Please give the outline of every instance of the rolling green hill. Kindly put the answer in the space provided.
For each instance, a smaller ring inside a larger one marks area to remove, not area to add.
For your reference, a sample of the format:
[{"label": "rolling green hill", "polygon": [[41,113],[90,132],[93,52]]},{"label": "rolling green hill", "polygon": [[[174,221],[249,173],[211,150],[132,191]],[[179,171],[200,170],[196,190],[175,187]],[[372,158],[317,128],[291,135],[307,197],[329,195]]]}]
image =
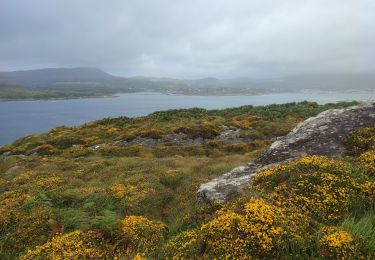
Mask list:
[{"label": "rolling green hill", "polygon": [[23,87],[12,85],[4,85],[0,84],[0,100],[23,100],[46,99],[70,99],[88,97],[100,97],[108,95],[112,95],[113,93],[109,91],[99,89],[95,90],[93,89],[89,91],[83,88],[65,89],[57,89],[35,88]]}]

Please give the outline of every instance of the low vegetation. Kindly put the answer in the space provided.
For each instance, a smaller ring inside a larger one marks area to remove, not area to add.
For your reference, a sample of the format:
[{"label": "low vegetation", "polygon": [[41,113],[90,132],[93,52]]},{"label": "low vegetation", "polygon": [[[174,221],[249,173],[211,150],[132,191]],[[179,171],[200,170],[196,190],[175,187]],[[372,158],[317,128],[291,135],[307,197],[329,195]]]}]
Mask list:
[{"label": "low vegetation", "polygon": [[[271,143],[272,138],[286,134],[299,122],[329,108],[341,108],[355,104],[355,102],[347,102],[332,104],[320,105],[310,102],[301,102],[261,107],[245,106],[222,110],[189,109],[171,110],[153,113],[145,117],[130,118],[126,117],[108,118],[92,122],[76,127],[61,126],[53,129],[48,133],[37,135],[30,135],[19,139],[12,144],[0,148],[0,153],[9,151],[13,154],[22,154],[29,155],[33,154],[72,157],[88,156],[95,154],[106,156],[126,156],[159,157],[175,155],[187,156],[192,155],[210,155],[214,156],[230,154],[234,152],[243,152],[255,151],[265,147]],[[184,133],[188,139],[202,138],[208,140],[204,146],[189,146],[173,145],[166,143],[156,149],[152,149],[136,144],[125,146],[110,145],[117,141],[131,141],[138,137],[153,139],[157,139],[169,133]],[[223,131],[223,126],[239,129],[241,137],[248,140],[240,144],[226,144],[213,139]],[[93,146],[100,145],[98,149],[94,151]]]},{"label": "low vegetation", "polygon": [[[222,205],[211,204],[199,205],[195,204],[195,192],[200,184],[250,160],[271,142],[272,138],[285,134],[300,121],[328,108],[349,106],[354,103],[327,104],[323,106],[307,102],[261,107],[247,106],[233,109],[219,110],[190,109],[159,112],[140,118],[108,118],[76,127],[58,127],[45,134],[28,136],[0,149],[0,153],[12,153],[0,158],[0,259],[57,259],[78,258],[82,259],[177,258],[284,258],[288,256],[296,258],[373,258],[375,250],[375,207],[374,161],[375,145],[372,133],[375,128],[367,128],[352,133],[347,137],[348,157],[340,160],[314,156],[307,157],[262,171],[254,178],[246,194]],[[157,139],[171,132],[183,132],[190,138],[201,138],[209,140],[202,146],[167,146],[148,148],[141,145],[115,146],[112,142],[135,139],[140,136]],[[251,141],[234,148],[222,143],[209,141],[221,133],[223,125],[240,129],[242,136],[251,137]],[[99,144],[100,149],[92,149]]]},{"label": "low vegetation", "polygon": [[99,97],[108,96],[114,94],[113,92],[102,89],[95,89],[94,87],[90,89],[84,88],[73,88],[69,89],[65,88],[46,88],[24,87],[12,85],[1,84],[0,82],[0,100],[23,100],[46,99],[69,99],[89,97]]}]

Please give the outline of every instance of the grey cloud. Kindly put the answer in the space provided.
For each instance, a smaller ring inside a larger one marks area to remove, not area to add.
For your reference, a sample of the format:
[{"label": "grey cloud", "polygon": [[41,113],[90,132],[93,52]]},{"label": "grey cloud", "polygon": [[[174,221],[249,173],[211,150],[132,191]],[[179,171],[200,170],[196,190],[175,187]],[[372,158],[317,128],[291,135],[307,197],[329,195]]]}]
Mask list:
[{"label": "grey cloud", "polygon": [[0,0],[0,70],[26,69],[53,66],[83,66],[98,67],[113,73],[126,76],[137,75],[194,78],[212,76],[221,78],[243,76],[256,77],[321,72],[372,72],[375,58],[374,46],[375,42],[375,3],[370,0],[283,0],[254,0],[250,1],[198,0],[185,1],[165,0],[114,0],[104,1],[82,0]]}]

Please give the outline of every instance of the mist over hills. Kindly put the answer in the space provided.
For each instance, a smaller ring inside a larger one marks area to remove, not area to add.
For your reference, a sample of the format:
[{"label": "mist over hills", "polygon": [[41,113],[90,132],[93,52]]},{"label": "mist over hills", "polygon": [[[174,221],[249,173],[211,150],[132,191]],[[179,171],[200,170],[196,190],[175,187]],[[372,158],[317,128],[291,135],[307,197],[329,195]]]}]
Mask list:
[{"label": "mist over hills", "polygon": [[78,82],[82,83],[89,82],[97,83],[106,81],[113,80],[115,77],[99,69],[95,68],[45,68],[47,69],[28,70],[20,71],[4,72],[0,72],[0,83],[7,84],[11,84],[18,85],[26,87],[50,87],[64,83],[64,84],[68,84],[74,82]]},{"label": "mist over hills", "polygon": [[[28,97],[33,98],[58,98],[81,97],[111,95],[117,93],[142,92],[159,92],[173,94],[204,95],[247,95],[262,94],[274,92],[295,92],[312,90],[329,91],[370,91],[375,89],[375,75],[371,74],[320,74],[302,75],[279,78],[267,78],[261,79],[243,78],[221,79],[214,78],[190,79],[178,79],[162,77],[126,77],[114,76],[98,68],[51,68],[32,70],[5,72],[0,72],[0,90],[3,92],[0,98],[23,99]],[[38,95],[29,96],[30,89]],[[12,91],[11,95],[3,95],[9,92],[6,91]]]}]

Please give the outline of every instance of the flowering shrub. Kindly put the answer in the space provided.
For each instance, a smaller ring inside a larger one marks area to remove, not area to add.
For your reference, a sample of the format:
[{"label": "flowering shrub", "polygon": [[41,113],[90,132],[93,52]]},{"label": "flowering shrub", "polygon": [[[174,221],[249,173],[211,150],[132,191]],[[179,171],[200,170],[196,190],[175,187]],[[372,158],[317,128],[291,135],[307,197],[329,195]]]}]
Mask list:
[{"label": "flowering shrub", "polygon": [[21,260],[46,259],[54,259],[58,260],[69,259],[102,259],[106,256],[105,249],[105,243],[102,237],[97,233],[91,231],[87,232],[75,231],[70,233],[62,235],[58,235],[54,237],[49,241],[42,245],[38,246],[32,250],[28,250],[26,254],[21,257]]},{"label": "flowering shrub", "polygon": [[86,147],[82,145],[77,145],[79,146],[73,146],[72,148],[68,149],[62,153],[64,155],[62,156],[73,157],[81,157],[90,155],[90,154],[94,152],[89,148]]},{"label": "flowering shrub", "polygon": [[127,216],[122,222],[121,232],[128,245],[128,251],[136,253],[137,252],[143,252],[149,255],[154,254],[156,250],[158,245],[163,241],[167,230],[165,225],[161,223],[152,221],[142,216]]},{"label": "flowering shrub", "polygon": [[[273,197],[281,199],[284,205],[289,204],[300,209],[301,212],[306,212],[312,217],[320,221],[337,221],[343,217],[348,213],[351,201],[350,198],[355,195],[360,193],[360,183],[363,181],[352,174],[349,166],[342,162],[318,156],[310,156],[308,157],[303,157],[296,161],[267,169],[256,176],[253,181],[254,187],[259,191],[266,191]],[[273,195],[276,193],[279,197]]]},{"label": "flowering shrub", "polygon": [[[297,226],[293,215],[287,215],[283,209],[270,204],[261,199],[251,198],[239,212],[232,210],[223,210],[219,212],[218,216],[209,222],[201,226],[202,238],[207,244],[207,249],[206,254],[216,257],[251,258],[265,258],[276,257],[283,249],[286,245],[286,241],[290,242],[295,240],[293,233],[304,232],[307,236],[309,231],[304,229],[305,225]],[[299,233],[300,238],[302,233]],[[292,228],[294,231],[290,232]]]},{"label": "flowering shrub", "polygon": [[155,190],[147,185],[147,183],[142,183],[142,182],[137,185],[117,183],[112,185],[110,188],[110,192],[119,202],[122,208],[125,212],[127,211],[132,212],[140,207],[143,201],[147,200],[148,196],[152,196],[155,194]]},{"label": "flowering shrub", "polygon": [[243,129],[250,129],[252,128],[254,124],[258,123],[262,118],[259,116],[240,115],[232,118],[231,123],[233,126]]},{"label": "flowering shrub", "polygon": [[45,242],[48,237],[44,234],[48,234],[50,227],[48,220],[52,217],[52,213],[50,209],[46,207],[40,207],[35,209],[31,212],[27,212],[11,209],[4,209],[0,211],[1,216],[0,218],[0,257],[2,252],[1,251],[19,252],[24,251],[28,244],[31,246]]},{"label": "flowering shrub", "polygon": [[190,259],[194,258],[194,256],[198,254],[198,248],[200,240],[200,235],[197,230],[188,230],[190,231],[185,231],[180,233],[167,242],[164,248],[165,254],[166,255],[174,259]]},{"label": "flowering shrub", "polygon": [[342,259],[353,258],[355,251],[355,246],[353,240],[353,238],[351,234],[336,227],[323,227],[321,231],[323,235],[322,236],[319,241],[319,245],[321,254],[325,257],[332,259]]},{"label": "flowering shrub", "polygon": [[345,142],[348,150],[351,155],[360,155],[360,154],[369,150],[374,150],[375,148],[375,127],[371,127],[369,128],[364,128],[354,131],[353,131],[346,136],[346,138]]},{"label": "flowering shrub", "polygon": [[375,208],[375,181],[368,181],[362,185],[362,190],[364,193],[364,197],[367,198],[366,203],[366,205],[367,203],[369,208]]},{"label": "flowering shrub", "polygon": [[126,189],[125,185],[120,183],[116,183],[118,184],[114,184],[111,186],[111,190],[113,194],[116,198],[120,199],[124,198],[127,190]]},{"label": "flowering shrub", "polygon": [[366,173],[370,176],[375,176],[375,150],[373,150],[364,153],[360,155],[358,159],[360,167],[365,170]]},{"label": "flowering shrub", "polygon": [[143,149],[142,147],[138,145],[134,145],[126,147],[119,146],[103,145],[97,150],[97,152],[104,156],[138,156],[139,154]]}]

